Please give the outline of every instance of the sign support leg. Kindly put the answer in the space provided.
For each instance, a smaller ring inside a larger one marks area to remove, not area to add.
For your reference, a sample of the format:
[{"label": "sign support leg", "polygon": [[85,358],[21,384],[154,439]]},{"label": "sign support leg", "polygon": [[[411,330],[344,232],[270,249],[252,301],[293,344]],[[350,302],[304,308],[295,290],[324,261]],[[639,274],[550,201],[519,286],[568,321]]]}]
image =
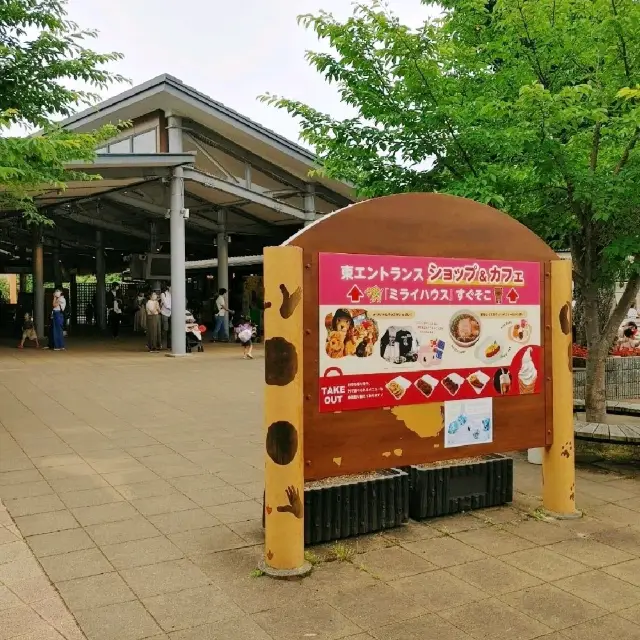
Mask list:
[{"label": "sign support leg", "polygon": [[304,479],[303,430],[303,253],[301,248],[292,246],[264,248],[265,321],[265,503],[265,542],[264,557],[259,568],[271,577],[285,577],[303,575],[311,571],[311,566],[304,558]]},{"label": "sign support leg", "polygon": [[572,291],[572,265],[570,261],[557,260],[551,262],[551,311],[553,406],[553,444],[545,449],[543,461],[543,505],[549,514],[559,518],[576,518],[582,515],[575,509],[575,460],[573,406],[573,399],[571,311]]}]

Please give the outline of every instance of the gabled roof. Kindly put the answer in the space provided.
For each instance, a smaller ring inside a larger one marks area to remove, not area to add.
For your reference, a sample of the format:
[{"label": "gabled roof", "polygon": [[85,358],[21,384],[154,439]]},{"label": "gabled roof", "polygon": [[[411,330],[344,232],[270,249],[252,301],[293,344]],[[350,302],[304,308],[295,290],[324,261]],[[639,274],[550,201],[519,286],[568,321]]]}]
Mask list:
[{"label": "gabled roof", "polygon": [[[83,131],[91,130],[109,122],[134,119],[158,110],[182,116],[207,127],[248,150],[275,163],[298,177],[308,180],[309,171],[318,168],[316,156],[313,152],[261,125],[168,74],[162,74],[66,119],[61,122],[62,127]],[[354,199],[353,188],[343,182],[316,176],[313,180],[321,183],[345,197]]]}]

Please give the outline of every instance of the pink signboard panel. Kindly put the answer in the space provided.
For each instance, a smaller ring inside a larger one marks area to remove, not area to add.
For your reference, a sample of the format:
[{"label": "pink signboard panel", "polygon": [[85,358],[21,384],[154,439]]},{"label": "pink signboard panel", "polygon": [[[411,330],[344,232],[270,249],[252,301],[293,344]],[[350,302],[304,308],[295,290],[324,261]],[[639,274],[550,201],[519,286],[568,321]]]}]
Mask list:
[{"label": "pink signboard panel", "polygon": [[320,355],[320,411],[328,412],[535,393],[541,391],[541,337],[540,314],[541,292],[540,267],[539,263],[321,253],[319,257]]}]

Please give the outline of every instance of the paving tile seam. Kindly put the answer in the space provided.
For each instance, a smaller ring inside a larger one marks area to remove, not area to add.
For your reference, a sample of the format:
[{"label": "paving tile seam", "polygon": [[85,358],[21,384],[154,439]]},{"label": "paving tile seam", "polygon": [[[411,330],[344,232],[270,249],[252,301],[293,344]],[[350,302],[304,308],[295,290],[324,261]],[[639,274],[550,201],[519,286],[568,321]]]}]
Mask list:
[{"label": "paving tile seam", "polygon": [[[30,559],[36,562],[43,576],[48,582],[53,595],[62,603],[68,615],[75,624],[77,632],[86,640],[86,636],[82,631],[78,622],[54,583],[50,578],[39,559],[35,554],[13,519],[9,512],[9,517],[12,521],[14,527],[18,533],[21,541],[27,545],[30,553]],[[30,608],[33,612],[37,614],[44,623],[53,628],[64,637],[67,638],[66,635],[40,614],[40,612],[33,608],[32,603],[25,602],[19,595],[14,593],[15,596],[26,606]],[[5,508],[0,498],[0,512]],[[12,592],[11,587],[6,587]]]}]

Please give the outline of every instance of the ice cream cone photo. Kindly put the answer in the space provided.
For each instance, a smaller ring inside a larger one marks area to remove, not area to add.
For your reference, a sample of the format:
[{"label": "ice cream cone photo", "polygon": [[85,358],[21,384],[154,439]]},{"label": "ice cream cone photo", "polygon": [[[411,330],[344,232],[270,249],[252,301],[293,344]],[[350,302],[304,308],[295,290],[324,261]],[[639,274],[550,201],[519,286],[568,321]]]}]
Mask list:
[{"label": "ice cream cone photo", "polygon": [[533,394],[535,389],[538,373],[534,364],[532,354],[532,348],[528,347],[524,355],[518,375],[519,391],[520,395]]},{"label": "ice cream cone photo", "polygon": [[533,383],[529,384],[524,384],[519,378],[519,391],[520,395],[531,394],[533,394],[535,390],[535,380]]}]

